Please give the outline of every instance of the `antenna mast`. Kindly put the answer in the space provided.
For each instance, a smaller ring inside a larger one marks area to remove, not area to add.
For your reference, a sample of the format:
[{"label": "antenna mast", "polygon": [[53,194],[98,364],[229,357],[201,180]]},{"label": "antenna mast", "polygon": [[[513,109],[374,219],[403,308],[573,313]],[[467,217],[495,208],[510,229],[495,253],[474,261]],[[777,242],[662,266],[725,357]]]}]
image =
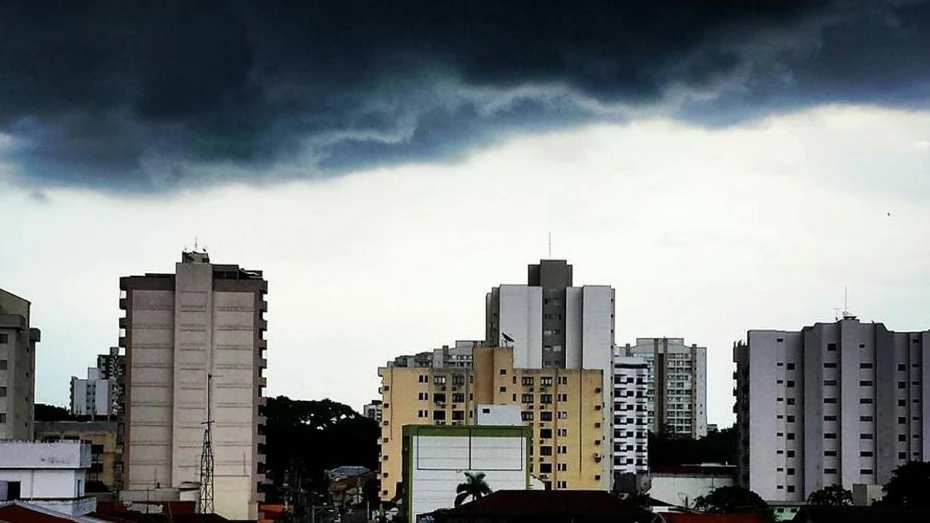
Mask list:
[{"label": "antenna mast", "polygon": [[551,230],[548,234],[548,256],[551,260],[552,256],[552,239]]},{"label": "antenna mast", "polygon": [[211,395],[213,374],[208,374],[207,387],[207,421],[203,422],[205,426],[204,436],[201,459],[200,474],[200,512],[205,514],[210,513],[214,513],[214,457],[212,445],[212,438],[211,427],[213,422],[212,417]]}]

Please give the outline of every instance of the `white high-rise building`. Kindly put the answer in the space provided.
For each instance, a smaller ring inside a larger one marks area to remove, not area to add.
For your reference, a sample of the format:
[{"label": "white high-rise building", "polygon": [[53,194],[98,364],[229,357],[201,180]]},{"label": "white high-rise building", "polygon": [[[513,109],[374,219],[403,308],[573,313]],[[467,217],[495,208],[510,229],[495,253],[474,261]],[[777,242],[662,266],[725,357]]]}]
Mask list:
[{"label": "white high-rise building", "polygon": [[739,465],[741,483],[769,501],[803,501],[814,491],[837,483],[850,490],[855,484],[874,485],[887,483],[896,467],[908,461],[926,461],[930,455],[930,402],[922,400],[930,395],[930,331],[895,333],[879,323],[861,323],[848,313],[835,323],[818,323],[799,331],[749,330],[746,343],[739,342],[734,348],[734,359],[737,365],[737,426],[740,434]]},{"label": "white high-rise building", "polygon": [[[648,397],[647,399],[649,369],[648,364],[641,358],[624,356],[617,354],[614,359],[613,414],[613,466],[614,474],[643,473],[648,471]],[[619,346],[616,351],[621,352]]]},{"label": "white high-rise building", "polygon": [[70,410],[72,415],[79,416],[108,416],[115,413],[112,410],[112,394],[115,388],[115,383],[103,378],[101,370],[94,367],[87,369],[87,378],[83,379],[72,376],[70,384]]},{"label": "white high-rise building", "polygon": [[39,330],[30,326],[30,302],[0,288],[0,440],[32,440],[34,431],[35,349],[42,336]]},{"label": "white high-rise building", "polygon": [[[492,289],[486,296],[486,345],[491,346],[508,346],[513,348],[514,368],[527,369],[553,368],[603,370],[603,392],[612,390],[612,354],[614,343],[614,308],[615,292],[612,287],[604,285],[573,286],[573,267],[564,260],[542,260],[539,264],[528,266],[527,285],[501,285]],[[604,486],[608,489],[612,475],[612,460],[605,460]],[[612,424],[608,421],[604,426],[604,441],[612,441]],[[604,412],[610,412],[614,402],[609,393],[604,395]]]},{"label": "white high-rise building", "polygon": [[683,338],[637,338],[635,345],[626,344],[622,351],[625,355],[643,358],[649,366],[648,410],[651,423],[650,430],[656,433],[665,432],[676,435],[688,436],[697,439],[707,435],[706,381],[706,348],[695,345],[685,345]]},{"label": "white high-rise building", "polygon": [[127,315],[120,320],[120,346],[125,348],[125,364],[122,422],[122,490],[141,492],[156,488],[177,488],[200,482],[200,468],[205,422],[212,421],[215,512],[231,520],[255,520],[258,516],[258,504],[263,498],[257,487],[264,477],[263,395],[266,342],[264,338],[267,284],[260,271],[245,270],[235,265],[211,264],[206,253],[184,252],[175,274],[150,274],[121,278],[121,307]]}]

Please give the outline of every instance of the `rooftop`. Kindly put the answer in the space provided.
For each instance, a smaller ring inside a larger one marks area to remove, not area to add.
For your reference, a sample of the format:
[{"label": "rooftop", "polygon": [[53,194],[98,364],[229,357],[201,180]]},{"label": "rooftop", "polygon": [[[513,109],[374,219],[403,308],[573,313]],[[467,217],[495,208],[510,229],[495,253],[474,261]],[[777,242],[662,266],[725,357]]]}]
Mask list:
[{"label": "rooftop", "polygon": [[589,490],[567,491],[549,491],[541,490],[509,491],[504,490],[493,493],[486,497],[443,513],[443,517],[451,519],[468,518],[484,518],[507,519],[523,518],[589,520],[598,520],[648,522],[653,518],[653,514],[629,502],[625,502],[606,492]]}]

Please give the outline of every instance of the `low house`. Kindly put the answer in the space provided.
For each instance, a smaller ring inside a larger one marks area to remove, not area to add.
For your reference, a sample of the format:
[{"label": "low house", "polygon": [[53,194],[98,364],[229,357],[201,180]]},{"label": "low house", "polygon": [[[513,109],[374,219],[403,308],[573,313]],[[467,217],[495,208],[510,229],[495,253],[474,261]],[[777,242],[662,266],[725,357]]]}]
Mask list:
[{"label": "low house", "polygon": [[4,523],[68,523],[72,522],[85,523],[98,523],[98,521],[89,517],[83,516],[73,516],[21,501],[10,501],[8,502],[0,502],[0,520]]},{"label": "low house", "polygon": [[535,490],[515,491],[502,490],[454,509],[437,511],[430,515],[434,523],[636,523],[651,523],[657,515],[639,507],[635,503],[624,501],[607,492],[601,491],[539,491]]},{"label": "low house", "polygon": [[15,441],[0,441],[0,502],[20,500],[67,515],[80,516],[92,512],[96,506],[96,498],[85,494],[86,472],[91,464],[91,450],[89,445],[73,442],[46,443]]},{"label": "low house", "polygon": [[686,507],[693,507],[695,500],[699,497],[707,495],[717,488],[736,485],[736,466],[713,464],[701,464],[699,465],[689,465],[658,467],[654,468],[650,471],[651,485],[649,492],[650,497],[675,505]]},{"label": "low house", "polygon": [[875,506],[815,506],[811,505],[800,509],[791,522],[794,523],[913,523],[930,521],[930,508],[881,507]]}]

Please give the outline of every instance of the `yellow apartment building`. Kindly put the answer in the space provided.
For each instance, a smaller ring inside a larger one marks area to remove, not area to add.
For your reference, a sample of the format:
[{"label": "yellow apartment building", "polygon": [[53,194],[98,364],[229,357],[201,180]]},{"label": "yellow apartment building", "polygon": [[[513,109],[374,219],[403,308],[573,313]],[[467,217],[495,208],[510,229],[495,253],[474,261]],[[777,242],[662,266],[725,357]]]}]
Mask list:
[{"label": "yellow apartment building", "polygon": [[472,367],[432,368],[387,366],[378,369],[382,381],[381,464],[382,501],[393,501],[400,493],[398,489],[402,476],[401,452],[404,425],[475,425],[477,405],[520,405],[523,422],[531,427],[530,472],[556,490],[607,490],[609,486],[609,441],[605,441],[603,423],[608,422],[602,409],[603,381],[602,370],[564,369],[514,369],[513,364],[513,349],[508,347],[474,348]]}]

